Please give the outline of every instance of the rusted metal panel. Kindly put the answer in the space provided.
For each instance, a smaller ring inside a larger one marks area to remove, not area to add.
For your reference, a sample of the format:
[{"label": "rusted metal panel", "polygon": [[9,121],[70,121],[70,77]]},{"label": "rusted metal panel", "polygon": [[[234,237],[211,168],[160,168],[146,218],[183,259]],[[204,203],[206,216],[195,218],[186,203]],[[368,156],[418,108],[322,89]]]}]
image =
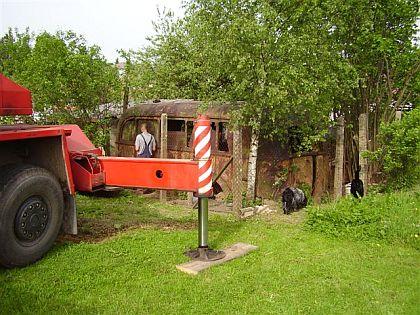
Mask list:
[{"label": "rusted metal panel", "polygon": [[118,156],[127,157],[135,157],[135,151],[134,144],[130,144],[118,143]]},{"label": "rusted metal panel", "polygon": [[321,198],[328,192],[332,190],[332,181],[328,179],[332,178],[332,170],[330,166],[330,160],[329,162],[330,157],[327,155],[319,155],[315,157],[316,159],[315,164],[316,162],[316,172],[314,180],[313,194],[314,198],[317,203],[321,202]]},{"label": "rusted metal panel", "polygon": [[166,113],[168,117],[189,118],[194,119],[198,116],[196,115],[204,112],[212,119],[221,119],[230,120],[229,111],[233,106],[227,103],[214,105],[208,104],[205,109],[201,109],[202,102],[194,100],[162,100],[158,102],[147,102],[139,104],[129,108],[122,116],[122,119],[133,116],[142,117],[160,117],[162,113]]}]

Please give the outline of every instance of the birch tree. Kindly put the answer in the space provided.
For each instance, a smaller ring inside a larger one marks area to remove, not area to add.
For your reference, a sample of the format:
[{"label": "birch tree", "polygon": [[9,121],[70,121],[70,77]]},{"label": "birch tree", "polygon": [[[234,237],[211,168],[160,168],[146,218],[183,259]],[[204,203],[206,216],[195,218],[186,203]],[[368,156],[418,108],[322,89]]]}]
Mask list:
[{"label": "birch tree", "polygon": [[327,126],[331,125],[330,114],[335,118],[344,115],[347,122],[345,156],[356,166],[357,162],[351,155],[357,156],[357,149],[350,146],[357,132],[357,119],[362,112],[368,113],[370,140],[370,149],[375,149],[375,139],[380,121],[392,119],[396,108],[408,103],[418,104],[419,86],[419,51],[415,36],[419,5],[417,0],[351,0],[347,1],[327,0],[188,0],[184,2],[185,16],[179,20],[166,11],[156,23],[156,35],[150,37],[150,46],[137,55],[137,90],[141,98],[195,98],[206,102],[215,101],[230,102],[232,106],[232,120],[235,124],[252,127],[252,139],[249,151],[248,195],[251,199],[255,193],[259,138],[270,138],[285,142],[289,131],[298,127],[301,138],[300,151],[308,149],[313,143],[322,139]]},{"label": "birch tree", "polygon": [[143,88],[156,95],[197,98],[206,101],[231,102],[233,122],[243,126],[250,126],[252,130],[252,139],[249,151],[248,180],[248,197],[252,199],[255,193],[259,138],[273,138],[285,141],[290,127],[299,126],[303,134],[302,150],[309,148],[313,142],[321,139],[329,123],[329,113],[340,105],[337,100],[355,81],[354,73],[338,52],[330,35],[331,25],[323,8],[313,5],[313,1],[227,0],[191,0],[186,2],[186,15],[180,20],[173,21],[172,16],[162,19],[158,25],[158,34],[152,38],[151,47],[141,53],[142,57],[150,55],[141,61],[153,74],[142,72],[141,78],[154,77],[153,83],[143,81]]}]

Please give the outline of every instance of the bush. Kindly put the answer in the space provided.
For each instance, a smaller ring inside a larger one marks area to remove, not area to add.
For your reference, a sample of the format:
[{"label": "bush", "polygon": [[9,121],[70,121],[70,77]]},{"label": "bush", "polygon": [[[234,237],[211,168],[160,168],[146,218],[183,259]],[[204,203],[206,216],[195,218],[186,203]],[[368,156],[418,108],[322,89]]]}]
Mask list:
[{"label": "bush", "polygon": [[306,227],[311,230],[316,231],[337,237],[349,238],[357,240],[367,240],[384,241],[388,243],[400,243],[407,244],[415,248],[420,249],[419,239],[420,231],[419,213],[420,203],[420,195],[418,187],[417,190],[409,192],[405,191],[392,193],[371,195],[361,199],[357,199],[350,197],[344,198],[335,203],[319,206],[308,207],[308,216],[306,222]]},{"label": "bush", "polygon": [[110,133],[109,129],[110,121],[108,118],[103,118],[93,122],[87,123],[83,126],[83,130],[86,135],[92,142],[96,147],[101,147],[107,150],[109,145]]},{"label": "bush", "polygon": [[311,185],[310,185],[306,183],[299,183],[297,186],[297,188],[301,189],[304,193],[307,199],[307,205],[311,205],[313,204],[312,189]]},{"label": "bush", "polygon": [[399,189],[413,186],[420,181],[420,109],[415,109],[404,116],[401,121],[395,121],[389,124],[381,125],[379,133],[379,140],[381,147],[375,152],[368,154],[368,157],[375,161],[379,162],[385,178],[387,186],[392,189]]}]

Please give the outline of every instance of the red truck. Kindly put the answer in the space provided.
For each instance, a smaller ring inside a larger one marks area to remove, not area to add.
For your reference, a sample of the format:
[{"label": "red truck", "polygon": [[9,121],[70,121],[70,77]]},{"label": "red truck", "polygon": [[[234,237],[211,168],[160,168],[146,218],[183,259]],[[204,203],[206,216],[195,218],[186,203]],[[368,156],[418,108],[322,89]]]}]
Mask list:
[{"label": "red truck", "polygon": [[[40,259],[52,246],[60,231],[70,234],[77,234],[77,219],[75,197],[76,191],[91,192],[105,189],[110,186],[135,188],[136,187],[188,191],[197,192],[199,179],[198,161],[191,160],[122,158],[103,156],[101,149],[96,148],[77,125],[66,125],[50,126],[16,124],[12,125],[0,125],[0,265],[4,267],[24,266]],[[32,115],[31,92],[7,78],[0,73],[0,116],[17,115]],[[201,223],[199,248],[207,248],[207,221]],[[200,208],[199,215],[205,210]]]}]

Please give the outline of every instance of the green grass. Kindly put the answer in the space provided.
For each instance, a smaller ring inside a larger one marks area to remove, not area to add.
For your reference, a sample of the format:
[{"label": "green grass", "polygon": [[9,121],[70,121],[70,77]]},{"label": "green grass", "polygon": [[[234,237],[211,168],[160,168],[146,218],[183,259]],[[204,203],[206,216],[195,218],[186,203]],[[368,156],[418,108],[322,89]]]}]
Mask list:
[{"label": "green grass", "polygon": [[292,218],[276,215],[240,221],[230,216],[211,214],[210,241],[215,248],[221,248],[239,241],[251,243],[260,246],[258,250],[244,257],[210,269],[194,277],[177,271],[174,265],[187,261],[181,252],[196,245],[195,212],[177,206],[163,205],[140,196],[127,195],[116,199],[78,197],[79,214],[86,218],[130,226],[132,220],[140,224],[142,228],[131,229],[101,242],[93,243],[66,243],[58,245],[41,261],[27,268],[11,270],[0,270],[0,313],[55,313],[86,314],[90,313],[125,314],[191,314],[200,313],[235,314],[324,313],[377,314],[419,314],[420,255],[418,250],[406,244],[390,244],[379,240],[365,241],[336,237],[314,231],[307,231],[302,223],[296,224],[305,213],[293,213]]}]

